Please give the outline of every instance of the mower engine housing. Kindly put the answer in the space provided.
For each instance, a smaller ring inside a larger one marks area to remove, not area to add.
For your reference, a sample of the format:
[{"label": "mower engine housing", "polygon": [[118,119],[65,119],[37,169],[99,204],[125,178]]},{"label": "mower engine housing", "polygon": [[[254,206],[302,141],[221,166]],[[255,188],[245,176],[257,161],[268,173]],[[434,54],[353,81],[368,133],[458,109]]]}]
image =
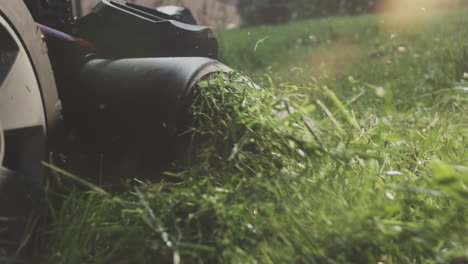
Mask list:
[{"label": "mower engine housing", "polygon": [[218,45],[212,29],[208,27],[183,23],[179,17],[130,3],[102,0],[91,13],[75,21],[73,28],[79,39],[44,26],[40,26],[45,40],[50,48],[49,55],[57,83],[57,89],[63,104],[63,127],[59,137],[53,139],[57,146],[54,152],[66,155],[66,162],[59,165],[73,172],[93,178],[150,177],[163,171],[176,156],[180,141],[177,136],[184,127],[188,108],[192,101],[192,94],[199,80],[212,73],[233,71],[228,67],[216,60]]}]

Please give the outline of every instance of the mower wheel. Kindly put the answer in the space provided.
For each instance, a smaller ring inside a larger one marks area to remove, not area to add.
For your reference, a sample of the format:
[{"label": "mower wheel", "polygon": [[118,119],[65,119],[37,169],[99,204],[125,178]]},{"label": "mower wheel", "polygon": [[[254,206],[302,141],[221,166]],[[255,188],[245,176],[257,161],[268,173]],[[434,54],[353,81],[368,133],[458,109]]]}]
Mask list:
[{"label": "mower wheel", "polygon": [[40,162],[44,160],[46,152],[46,134],[53,124],[57,116],[59,103],[53,74],[47,53],[47,47],[41,38],[41,34],[23,2],[16,0],[0,0],[0,7],[0,249],[11,248],[17,246],[23,232],[27,217],[31,215],[36,200],[31,191],[41,183],[44,169]]}]

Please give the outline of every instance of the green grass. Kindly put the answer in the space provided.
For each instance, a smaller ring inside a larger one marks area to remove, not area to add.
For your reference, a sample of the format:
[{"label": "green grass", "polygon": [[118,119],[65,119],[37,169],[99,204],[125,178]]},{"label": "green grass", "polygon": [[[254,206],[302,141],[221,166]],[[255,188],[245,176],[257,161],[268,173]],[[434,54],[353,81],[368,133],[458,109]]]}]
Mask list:
[{"label": "green grass", "polygon": [[[36,258],[45,263],[401,263],[467,263],[468,259],[468,187],[468,91],[468,10],[445,11],[431,21],[422,20],[410,25],[387,18],[370,16],[326,19],[273,27],[264,27],[220,33],[224,62],[253,77],[261,88],[255,88],[233,75],[214,77],[201,83],[201,91],[191,109],[195,120],[187,134],[192,140],[186,157],[171,175],[182,179],[177,183],[143,184],[129,186],[129,192],[113,194],[68,175],[52,176],[49,181],[56,188],[47,192],[49,220],[40,231],[37,249]],[[56,200],[62,200],[61,206],[54,205]]]}]

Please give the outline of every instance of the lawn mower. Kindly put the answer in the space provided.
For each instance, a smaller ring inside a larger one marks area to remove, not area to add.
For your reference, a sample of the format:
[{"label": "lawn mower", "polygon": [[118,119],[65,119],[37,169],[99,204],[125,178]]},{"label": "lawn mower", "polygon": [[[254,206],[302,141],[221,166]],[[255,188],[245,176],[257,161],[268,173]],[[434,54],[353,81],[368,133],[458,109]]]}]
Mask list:
[{"label": "lawn mower", "polygon": [[103,0],[96,5],[92,12],[82,17],[74,18],[72,14],[72,2],[68,0],[0,0],[0,247],[17,248],[28,217],[34,210],[41,184],[46,172],[43,162],[58,164],[82,176],[90,177],[98,183],[117,177],[147,177],[165,169],[175,158],[179,143],[177,135],[183,128],[187,118],[187,109],[200,80],[213,73],[232,71],[229,67],[216,60],[218,55],[218,43],[211,27],[197,25],[189,10],[179,7],[148,8],[123,1]]}]

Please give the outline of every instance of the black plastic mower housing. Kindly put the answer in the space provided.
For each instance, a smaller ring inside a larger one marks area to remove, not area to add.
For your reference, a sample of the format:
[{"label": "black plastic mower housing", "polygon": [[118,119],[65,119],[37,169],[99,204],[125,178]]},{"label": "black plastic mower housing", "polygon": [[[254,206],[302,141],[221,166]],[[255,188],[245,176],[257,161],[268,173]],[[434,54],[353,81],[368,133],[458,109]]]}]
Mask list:
[{"label": "black plastic mower housing", "polygon": [[213,31],[210,27],[183,23],[178,18],[156,10],[128,3],[109,0],[102,0],[91,13],[76,21],[76,27],[78,36],[92,43],[96,46],[100,56],[110,58],[168,57],[191,57],[195,56],[213,58],[218,58],[218,43]]}]

